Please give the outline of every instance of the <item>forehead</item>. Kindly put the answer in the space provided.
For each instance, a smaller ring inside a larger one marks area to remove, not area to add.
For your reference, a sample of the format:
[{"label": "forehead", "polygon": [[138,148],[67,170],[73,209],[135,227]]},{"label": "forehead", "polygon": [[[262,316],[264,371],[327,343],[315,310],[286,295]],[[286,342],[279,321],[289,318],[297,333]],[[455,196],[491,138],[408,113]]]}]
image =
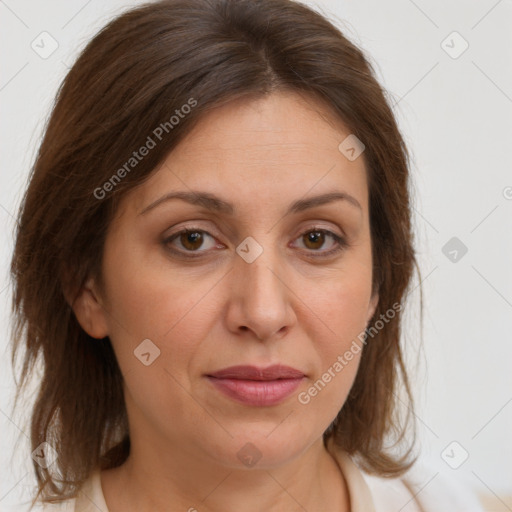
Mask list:
[{"label": "forehead", "polygon": [[363,208],[367,208],[367,186],[364,154],[351,162],[337,147],[351,134],[343,123],[321,102],[295,93],[281,92],[253,100],[239,99],[206,113],[194,128],[169,155],[149,180],[130,192],[129,208],[137,212],[166,192],[195,189],[208,190],[217,195],[230,198],[230,202],[256,206],[288,203],[300,197],[328,192],[334,189],[341,190],[357,197]]}]

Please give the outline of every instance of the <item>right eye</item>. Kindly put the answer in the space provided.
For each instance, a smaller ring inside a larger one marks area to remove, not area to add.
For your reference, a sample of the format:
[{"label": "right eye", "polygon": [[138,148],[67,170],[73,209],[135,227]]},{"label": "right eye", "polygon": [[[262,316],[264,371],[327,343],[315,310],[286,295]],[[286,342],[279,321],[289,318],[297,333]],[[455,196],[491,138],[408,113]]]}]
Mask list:
[{"label": "right eye", "polygon": [[[184,254],[191,253],[204,253],[216,246],[216,242],[212,235],[205,231],[194,227],[183,229],[169,236],[164,240],[164,244],[168,247],[173,246],[172,251]],[[206,244],[207,246],[205,250],[198,250]],[[212,240],[207,244],[208,239]],[[175,241],[177,244],[173,245]],[[195,255],[191,257],[197,257]]]}]

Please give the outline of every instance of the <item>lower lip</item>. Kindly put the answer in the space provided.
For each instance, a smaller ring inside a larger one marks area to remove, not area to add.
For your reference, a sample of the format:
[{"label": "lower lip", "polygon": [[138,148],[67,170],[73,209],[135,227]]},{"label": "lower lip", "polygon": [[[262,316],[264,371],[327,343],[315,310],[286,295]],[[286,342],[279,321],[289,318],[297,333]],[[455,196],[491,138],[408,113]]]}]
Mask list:
[{"label": "lower lip", "polygon": [[304,378],[295,378],[264,381],[245,380],[224,378],[217,378],[208,376],[209,381],[219,390],[226,395],[244,404],[256,406],[269,406],[277,404],[281,402],[292,394],[299,386]]}]

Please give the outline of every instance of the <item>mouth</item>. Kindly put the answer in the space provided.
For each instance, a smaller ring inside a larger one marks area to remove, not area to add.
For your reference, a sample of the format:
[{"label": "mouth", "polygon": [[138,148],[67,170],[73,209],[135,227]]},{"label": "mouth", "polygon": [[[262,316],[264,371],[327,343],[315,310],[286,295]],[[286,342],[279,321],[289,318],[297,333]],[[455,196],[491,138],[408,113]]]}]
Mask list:
[{"label": "mouth", "polygon": [[297,369],[282,365],[275,365],[265,368],[250,366],[236,366],[223,369],[206,375],[208,379],[216,389],[228,397],[240,403],[255,406],[269,406],[281,403],[295,391],[306,377],[304,373]]}]

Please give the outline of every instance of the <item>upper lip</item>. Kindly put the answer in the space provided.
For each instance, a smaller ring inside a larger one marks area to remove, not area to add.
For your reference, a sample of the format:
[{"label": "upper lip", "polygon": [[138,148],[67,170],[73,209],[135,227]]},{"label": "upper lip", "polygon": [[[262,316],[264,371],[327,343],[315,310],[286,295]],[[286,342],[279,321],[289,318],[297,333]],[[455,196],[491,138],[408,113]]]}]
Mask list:
[{"label": "upper lip", "polygon": [[304,377],[306,375],[301,371],[285,365],[276,364],[265,368],[247,365],[232,366],[212,373],[209,373],[208,376],[218,378],[227,378],[245,380],[270,381],[270,380],[300,378]]}]

